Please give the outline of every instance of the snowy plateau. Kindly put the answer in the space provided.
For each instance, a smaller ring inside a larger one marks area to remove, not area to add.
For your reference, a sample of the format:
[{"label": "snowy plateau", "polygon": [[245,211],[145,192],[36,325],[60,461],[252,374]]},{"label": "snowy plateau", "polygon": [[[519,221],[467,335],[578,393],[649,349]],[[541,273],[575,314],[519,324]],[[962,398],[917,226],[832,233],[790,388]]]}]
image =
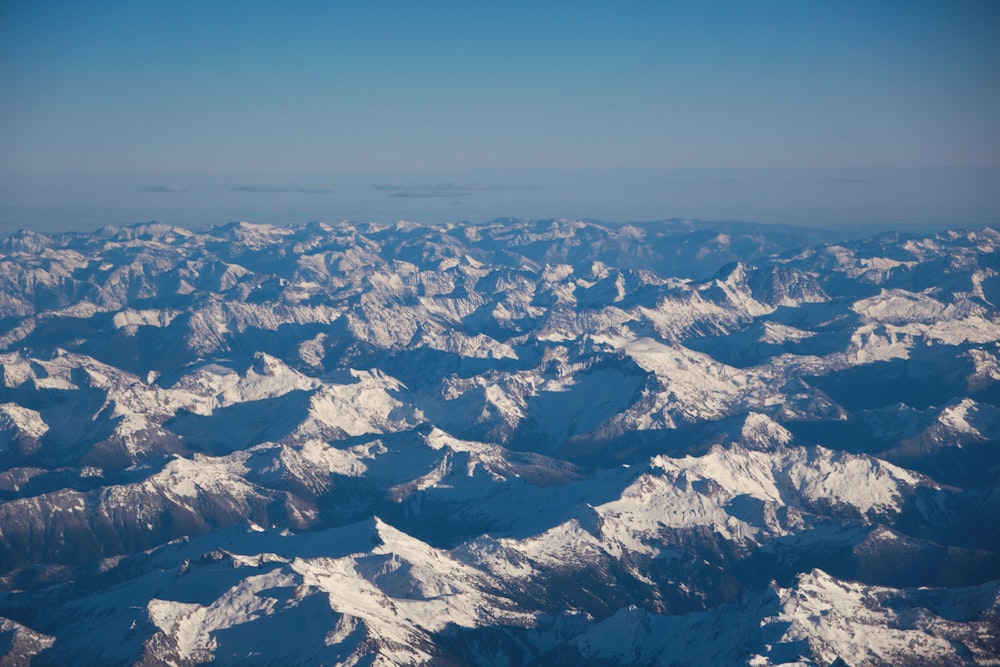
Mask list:
[{"label": "snowy plateau", "polygon": [[154,223],[65,235],[20,232],[0,242],[0,665],[784,665],[1000,665],[1000,312],[1000,233],[986,229],[838,237],[794,227],[678,221],[623,226],[569,220],[499,220],[483,224],[345,223],[281,227],[241,223],[194,231]]}]

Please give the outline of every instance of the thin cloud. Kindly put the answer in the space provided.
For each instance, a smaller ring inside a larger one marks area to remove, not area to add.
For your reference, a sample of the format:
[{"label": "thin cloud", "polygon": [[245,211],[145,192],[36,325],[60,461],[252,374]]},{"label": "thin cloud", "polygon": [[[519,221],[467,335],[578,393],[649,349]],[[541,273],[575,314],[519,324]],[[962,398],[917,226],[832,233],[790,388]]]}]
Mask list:
[{"label": "thin cloud", "polygon": [[427,184],[405,184],[386,183],[371,185],[374,190],[386,192],[388,197],[411,198],[449,198],[469,196],[481,192],[511,191],[541,189],[539,186],[508,185],[485,183],[449,183]]},{"label": "thin cloud", "polygon": [[175,184],[163,184],[161,185],[151,185],[144,188],[144,191],[148,192],[171,193],[176,193],[187,192],[187,189],[182,186]]},{"label": "thin cloud", "polygon": [[391,192],[386,196],[400,198],[443,198],[464,197],[476,194],[472,191],[448,191],[426,190],[417,190],[415,191],[405,190]]},{"label": "thin cloud", "polygon": [[331,194],[335,190],[328,188],[319,188],[292,186],[264,185],[245,185],[241,186],[230,187],[230,191],[241,192],[264,193],[287,193],[310,194]]}]

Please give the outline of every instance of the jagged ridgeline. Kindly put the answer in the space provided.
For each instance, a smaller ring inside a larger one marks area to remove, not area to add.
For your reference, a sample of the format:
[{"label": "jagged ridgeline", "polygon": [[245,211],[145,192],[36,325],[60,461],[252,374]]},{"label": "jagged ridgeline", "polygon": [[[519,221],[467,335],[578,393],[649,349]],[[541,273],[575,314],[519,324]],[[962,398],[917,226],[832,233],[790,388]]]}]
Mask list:
[{"label": "jagged ridgeline", "polygon": [[1000,661],[1000,270],[1000,234],[989,229],[839,240],[791,227],[675,221],[626,226],[570,221],[498,220],[487,224],[313,224],[288,228],[240,223],[195,232],[156,223],[57,236],[22,232],[0,242],[0,661],[4,664],[90,664],[659,665],[963,665]]}]

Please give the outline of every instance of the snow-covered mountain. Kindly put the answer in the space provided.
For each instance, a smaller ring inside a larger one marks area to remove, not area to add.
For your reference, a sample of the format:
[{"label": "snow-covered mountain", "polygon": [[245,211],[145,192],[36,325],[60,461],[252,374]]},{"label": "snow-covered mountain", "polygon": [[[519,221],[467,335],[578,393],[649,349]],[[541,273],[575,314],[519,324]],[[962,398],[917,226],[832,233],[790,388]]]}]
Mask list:
[{"label": "snow-covered mountain", "polygon": [[829,242],[813,232],[786,227],[673,221],[638,225],[504,219],[485,224],[319,223],[287,228],[241,223],[195,232],[156,223],[57,236],[23,232],[0,242],[0,644],[4,664],[98,664],[815,665],[1000,664],[1000,282],[1000,234],[988,228]]}]

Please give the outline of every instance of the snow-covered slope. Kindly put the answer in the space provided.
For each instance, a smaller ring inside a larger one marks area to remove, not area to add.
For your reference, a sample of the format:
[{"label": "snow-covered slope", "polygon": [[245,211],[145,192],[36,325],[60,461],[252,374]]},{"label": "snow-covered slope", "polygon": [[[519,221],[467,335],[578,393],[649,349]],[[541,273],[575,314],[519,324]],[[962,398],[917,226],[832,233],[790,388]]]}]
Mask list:
[{"label": "snow-covered slope", "polygon": [[634,225],[504,219],[482,224],[344,223],[281,227],[238,222],[197,232],[156,223],[49,236],[25,231],[0,242],[0,651],[2,664],[68,664],[85,655],[99,664],[690,664],[1000,664],[1000,313],[1000,233],[987,229],[824,242],[817,233],[792,228],[679,221]]}]

